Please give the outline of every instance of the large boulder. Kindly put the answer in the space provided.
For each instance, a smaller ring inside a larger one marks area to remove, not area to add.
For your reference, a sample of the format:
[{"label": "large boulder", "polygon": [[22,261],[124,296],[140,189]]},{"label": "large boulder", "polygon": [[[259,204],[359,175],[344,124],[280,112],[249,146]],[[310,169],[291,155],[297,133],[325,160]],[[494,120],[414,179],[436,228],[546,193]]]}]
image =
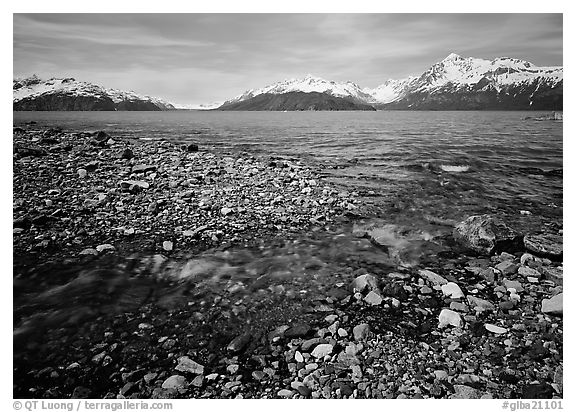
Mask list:
[{"label": "large boulder", "polygon": [[453,231],[453,236],[455,241],[464,247],[478,253],[488,255],[494,252],[509,251],[507,252],[521,250],[522,246],[522,235],[505,225],[501,220],[489,215],[472,216],[457,225]]}]

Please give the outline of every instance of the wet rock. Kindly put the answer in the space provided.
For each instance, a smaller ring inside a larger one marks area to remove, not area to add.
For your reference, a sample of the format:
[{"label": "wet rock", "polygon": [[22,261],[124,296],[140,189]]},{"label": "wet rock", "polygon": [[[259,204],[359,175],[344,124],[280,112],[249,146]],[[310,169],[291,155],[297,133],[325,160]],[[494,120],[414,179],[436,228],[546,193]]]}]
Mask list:
[{"label": "wet rock", "polygon": [[133,158],[134,156],[133,150],[129,148],[125,148],[119,155],[120,158],[128,160]]},{"label": "wet rock", "polygon": [[185,148],[187,152],[197,152],[199,149],[198,145],[194,143],[190,143],[186,145]]},{"label": "wet rock", "polygon": [[541,309],[542,313],[552,315],[559,315],[559,316],[563,315],[563,293],[560,293],[548,299],[543,299]]},{"label": "wet rock", "polygon": [[456,283],[450,282],[447,283],[441,286],[441,289],[444,295],[449,297],[453,299],[458,299],[464,297],[464,295],[462,291]]},{"label": "wet rock", "polygon": [[364,340],[368,338],[370,332],[370,328],[369,324],[365,323],[363,323],[358,325],[353,328],[353,334],[354,338],[356,341],[360,341]]},{"label": "wet rock", "polygon": [[365,290],[370,291],[378,290],[378,283],[376,278],[373,275],[365,274],[357,277],[351,283],[350,287],[352,291],[356,291],[361,293],[365,291]]},{"label": "wet rock", "polygon": [[429,270],[420,270],[419,273],[420,277],[427,280],[434,285],[443,285],[449,283],[446,279],[439,275]]},{"label": "wet rock", "polygon": [[539,256],[550,257],[556,259],[562,257],[563,251],[563,240],[562,236],[553,234],[529,234],[524,237],[524,244],[527,250]]},{"label": "wet rock", "polygon": [[460,328],[462,325],[462,321],[461,317],[458,313],[453,311],[449,309],[442,309],[439,315],[439,327],[442,328],[449,325]]},{"label": "wet rock", "polygon": [[468,218],[456,226],[453,232],[454,239],[463,246],[476,252],[488,255],[495,251],[505,251],[512,252],[517,250],[521,239],[521,235],[510,228],[500,220],[490,215],[477,215]]},{"label": "wet rock", "polygon": [[173,375],[168,378],[162,383],[162,388],[165,389],[179,389],[183,388],[187,386],[187,382],[184,376],[180,375]]},{"label": "wet rock", "polygon": [[247,345],[251,342],[252,338],[252,334],[248,332],[247,332],[238,336],[231,341],[227,347],[227,349],[231,352],[236,353],[240,352],[245,349]]},{"label": "wet rock", "polygon": [[181,356],[183,357],[178,358],[178,364],[175,369],[182,372],[188,372],[193,374],[202,375],[204,372],[204,366],[192,360],[186,356]]}]

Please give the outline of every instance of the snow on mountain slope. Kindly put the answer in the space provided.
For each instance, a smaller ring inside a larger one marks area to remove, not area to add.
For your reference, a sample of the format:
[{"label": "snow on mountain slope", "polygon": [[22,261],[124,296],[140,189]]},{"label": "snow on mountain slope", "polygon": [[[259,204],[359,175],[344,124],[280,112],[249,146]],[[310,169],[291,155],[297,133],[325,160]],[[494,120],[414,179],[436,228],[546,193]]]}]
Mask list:
[{"label": "snow on mountain slope", "polygon": [[238,96],[224,103],[224,105],[243,101],[265,93],[274,94],[280,94],[292,92],[316,92],[351,99],[358,102],[381,105],[397,102],[414,93],[424,93],[433,94],[439,92],[445,93],[449,90],[460,93],[471,89],[480,90],[492,90],[499,93],[503,89],[507,90],[514,86],[525,86],[534,82],[552,87],[563,82],[563,67],[538,67],[531,63],[523,60],[506,57],[500,57],[493,60],[488,60],[472,57],[464,58],[452,52],[443,60],[434,64],[419,76],[412,76],[399,80],[389,80],[375,88],[361,88],[353,82],[334,82],[310,75],[303,78],[286,80],[258,89],[249,90]]},{"label": "snow on mountain slope", "polygon": [[81,81],[77,81],[73,78],[54,78],[43,80],[34,75],[27,78],[13,80],[13,102],[16,103],[25,99],[31,100],[44,96],[56,94],[79,97],[100,99],[105,98],[109,98],[115,104],[119,104],[127,102],[141,102],[151,104],[163,110],[170,110],[175,108],[172,104],[161,99],[139,94],[132,91],[125,91],[114,89],[109,89],[90,83]]},{"label": "snow on mountain slope", "polygon": [[374,101],[371,95],[366,93],[356,84],[352,82],[337,82],[329,81],[310,75],[308,75],[301,79],[292,79],[286,80],[258,89],[251,89],[236,97],[227,101],[223,104],[229,104],[246,100],[262,94],[280,94],[292,92],[303,92],[307,93],[314,92],[323,93],[337,97],[350,98],[362,102],[369,103]]}]

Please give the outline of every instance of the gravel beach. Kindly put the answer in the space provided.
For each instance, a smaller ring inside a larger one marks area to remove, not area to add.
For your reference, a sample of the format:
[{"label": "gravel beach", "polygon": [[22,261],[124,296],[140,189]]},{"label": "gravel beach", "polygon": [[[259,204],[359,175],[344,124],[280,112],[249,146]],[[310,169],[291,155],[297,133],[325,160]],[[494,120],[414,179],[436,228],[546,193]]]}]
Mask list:
[{"label": "gravel beach", "polygon": [[[435,240],[418,231],[407,232],[381,222],[361,195],[325,182],[319,165],[310,165],[296,158],[209,152],[194,144],[177,145],[165,141],[120,139],[103,131],[75,133],[54,129],[39,130],[33,124],[13,129],[14,398],[503,398],[563,398],[563,279],[562,233],[518,233],[493,216],[474,216],[455,226],[451,235]],[[389,243],[390,236],[402,237],[403,242]],[[409,248],[417,242],[419,255]],[[443,228],[452,223],[434,222]]]}]

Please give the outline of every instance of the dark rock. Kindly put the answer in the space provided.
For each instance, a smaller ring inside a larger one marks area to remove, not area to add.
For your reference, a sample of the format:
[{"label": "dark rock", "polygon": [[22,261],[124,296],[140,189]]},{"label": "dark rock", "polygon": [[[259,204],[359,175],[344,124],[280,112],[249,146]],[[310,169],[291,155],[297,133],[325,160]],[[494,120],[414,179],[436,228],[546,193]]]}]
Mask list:
[{"label": "dark rock", "polygon": [[26,131],[26,130],[22,128],[18,127],[14,127],[13,129],[13,133],[18,133],[16,134],[25,133]]},{"label": "dark rock", "polygon": [[551,399],[554,394],[554,390],[550,384],[544,383],[540,383],[538,384],[530,384],[524,387],[522,393],[522,399]]},{"label": "dark rock", "polygon": [[382,291],[384,295],[397,298],[398,299],[402,301],[406,300],[408,296],[407,293],[404,288],[402,282],[395,282],[385,286]]},{"label": "dark rock", "polygon": [[563,240],[562,236],[553,234],[529,234],[524,237],[524,244],[527,250],[537,255],[544,257],[549,257],[553,259],[561,258],[563,253]]},{"label": "dark rock", "polygon": [[95,133],[94,138],[97,142],[103,142],[107,141],[110,137],[106,132],[102,131],[99,131]]},{"label": "dark rock", "polygon": [[252,334],[248,332],[245,333],[240,335],[235,338],[231,341],[227,347],[228,350],[234,353],[240,352],[245,349],[246,346],[251,342],[252,338]]},{"label": "dark rock", "polygon": [[17,156],[21,158],[26,157],[37,157],[46,156],[48,153],[44,150],[39,148],[29,147],[16,147],[15,150]]},{"label": "dark rock", "polygon": [[197,152],[199,150],[198,145],[194,143],[190,143],[185,146],[186,151],[189,152]]},{"label": "dark rock", "polygon": [[26,216],[15,219],[13,222],[13,228],[29,228],[32,224],[32,222],[29,217]]},{"label": "dark rock", "polygon": [[481,215],[477,216],[472,216],[457,225],[453,232],[454,240],[463,246],[478,253],[487,254],[504,251],[513,252],[520,250],[521,244],[521,235],[507,226],[500,220],[489,215]]},{"label": "dark rock", "polygon": [[307,335],[311,330],[311,326],[305,323],[300,323],[292,326],[288,329],[285,331],[284,336],[289,339],[294,338],[303,337]]},{"label": "dark rock", "polygon": [[122,159],[126,159],[128,160],[133,158],[134,156],[133,150],[129,148],[125,148],[120,154],[120,158]]},{"label": "dark rock", "polygon": [[92,397],[92,391],[88,388],[80,386],[79,386],[74,389],[72,394],[71,397],[73,399],[88,399]]}]

